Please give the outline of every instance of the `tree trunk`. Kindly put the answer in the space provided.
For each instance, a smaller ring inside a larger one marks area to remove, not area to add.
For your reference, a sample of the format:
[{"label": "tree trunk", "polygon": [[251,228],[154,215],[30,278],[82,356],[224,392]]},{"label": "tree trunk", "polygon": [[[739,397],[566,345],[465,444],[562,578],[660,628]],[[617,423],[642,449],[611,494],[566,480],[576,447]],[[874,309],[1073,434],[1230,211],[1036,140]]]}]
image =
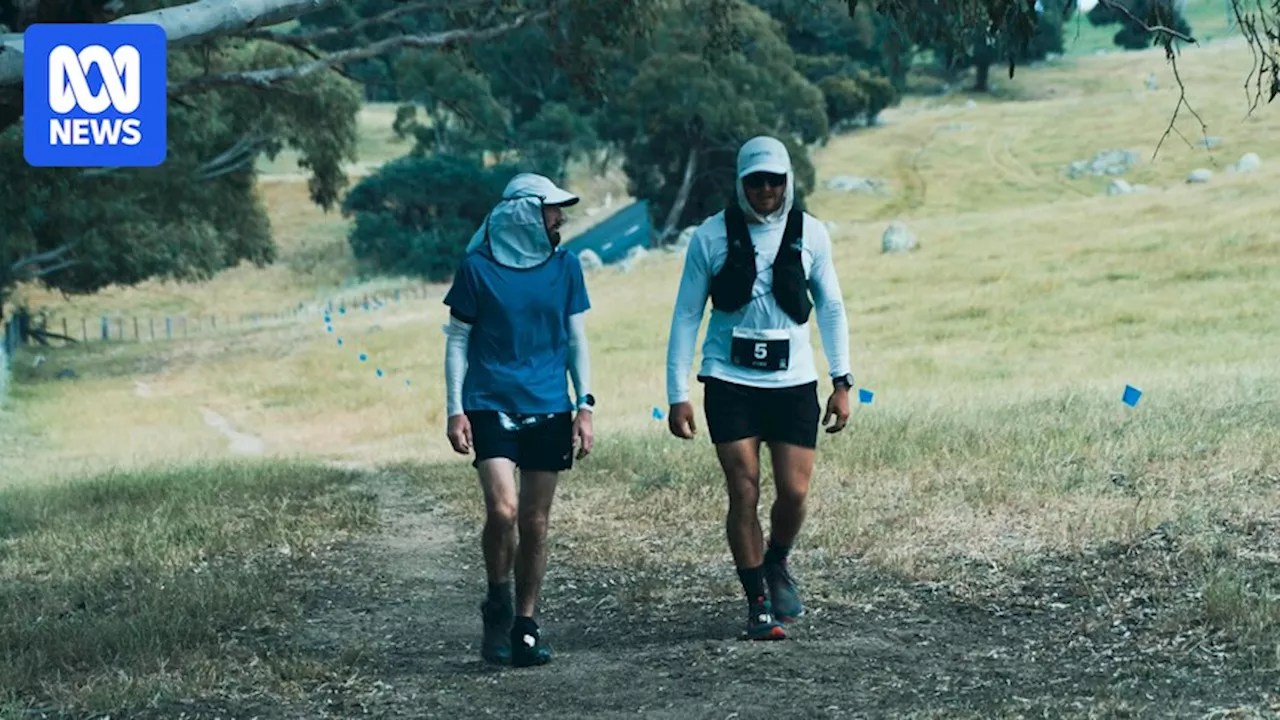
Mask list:
[{"label": "tree trunk", "polygon": [[989,79],[990,63],[984,62],[980,62],[975,65],[975,69],[976,75],[975,79],[974,90],[978,92],[989,92]]},{"label": "tree trunk", "polygon": [[695,145],[690,150],[686,162],[682,182],[672,207],[666,219],[663,230],[658,239],[657,245],[661,246],[667,244],[668,240],[674,232],[690,195],[697,167],[698,149]]}]

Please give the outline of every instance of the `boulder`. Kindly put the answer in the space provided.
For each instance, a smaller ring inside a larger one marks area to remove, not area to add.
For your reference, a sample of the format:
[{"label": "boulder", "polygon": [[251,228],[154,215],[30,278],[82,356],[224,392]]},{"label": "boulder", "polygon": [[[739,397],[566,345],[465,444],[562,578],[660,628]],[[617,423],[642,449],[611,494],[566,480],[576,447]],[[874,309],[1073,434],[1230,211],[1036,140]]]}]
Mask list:
[{"label": "boulder", "polygon": [[1234,171],[1239,172],[1250,172],[1259,169],[1261,165],[1260,157],[1255,153],[1250,152],[1242,156],[1239,161],[1232,166]]},{"label": "boulder", "polygon": [[918,248],[917,238],[904,224],[895,221],[886,228],[882,236],[882,253],[896,253],[905,252]]},{"label": "boulder", "polygon": [[1117,178],[1111,181],[1106,190],[1108,196],[1126,195],[1134,193],[1134,188],[1125,180]]},{"label": "boulder", "polygon": [[584,271],[591,271],[603,267],[603,263],[598,254],[591,250],[583,250],[578,256],[581,265]]}]

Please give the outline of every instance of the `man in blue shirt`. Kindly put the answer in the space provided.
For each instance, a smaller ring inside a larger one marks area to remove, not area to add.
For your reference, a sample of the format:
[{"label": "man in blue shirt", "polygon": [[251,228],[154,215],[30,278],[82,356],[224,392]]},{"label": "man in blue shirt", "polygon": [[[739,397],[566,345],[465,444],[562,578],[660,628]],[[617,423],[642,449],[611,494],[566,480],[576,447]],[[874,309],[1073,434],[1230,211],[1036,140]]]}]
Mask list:
[{"label": "man in blue shirt", "polygon": [[[584,315],[591,306],[577,255],[559,249],[564,210],[580,200],[539,174],[522,173],[512,178],[498,203],[473,236],[444,301],[450,308],[444,366],[448,392],[448,438],[455,452],[474,452],[485,502],[484,553],[490,593],[480,607],[485,632],[480,655],[490,662],[510,662],[517,666],[543,665],[550,661],[550,650],[541,639],[534,613],[547,563],[547,526],[559,472],[572,468],[575,445],[579,460],[592,450],[590,370]],[[578,404],[571,403],[566,372],[572,377]],[[515,568],[516,602],[512,607],[511,569]],[[520,491],[516,492],[516,468],[520,469]]]},{"label": "man in blue shirt", "polygon": [[[550,510],[559,472],[571,469],[576,445],[578,460],[590,452],[593,441],[589,362],[583,315],[590,305],[578,256],[559,248],[563,209],[580,200],[542,175],[523,173],[512,178],[498,203],[472,238],[444,301],[450,308],[446,357],[448,439],[456,452],[463,454],[473,451],[487,510],[482,540],[490,592],[481,606],[484,631],[481,655],[489,662],[526,666],[546,664],[552,657],[533,618],[546,565],[546,536]],[[576,410],[570,399],[566,371],[572,378],[577,396]],[[510,577],[514,566],[516,599],[512,606]],[[519,494],[514,475],[520,469]]]}]

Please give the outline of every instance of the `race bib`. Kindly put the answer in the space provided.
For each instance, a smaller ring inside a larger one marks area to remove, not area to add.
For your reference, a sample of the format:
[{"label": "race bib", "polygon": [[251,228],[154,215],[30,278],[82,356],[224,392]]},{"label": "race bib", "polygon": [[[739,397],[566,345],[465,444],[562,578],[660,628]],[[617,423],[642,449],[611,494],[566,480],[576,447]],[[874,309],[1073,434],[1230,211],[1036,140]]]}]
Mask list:
[{"label": "race bib", "polygon": [[733,331],[730,352],[730,361],[735,365],[756,370],[771,371],[781,371],[787,369],[790,356],[790,334],[784,330],[758,330],[735,328]]}]

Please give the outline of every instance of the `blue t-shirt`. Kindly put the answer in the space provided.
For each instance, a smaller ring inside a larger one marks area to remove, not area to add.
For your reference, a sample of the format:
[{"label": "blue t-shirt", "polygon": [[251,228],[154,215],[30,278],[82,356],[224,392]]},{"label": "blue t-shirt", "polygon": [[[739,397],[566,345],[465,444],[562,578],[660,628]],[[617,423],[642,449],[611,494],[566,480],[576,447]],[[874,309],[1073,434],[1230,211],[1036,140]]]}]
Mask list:
[{"label": "blue t-shirt", "polygon": [[459,317],[474,322],[468,345],[467,368],[463,384],[463,410],[496,410],[516,414],[572,412],[574,405],[569,396],[568,371],[569,354],[569,316],[590,309],[581,263],[573,252],[558,250],[544,264],[524,270],[501,266],[481,251],[469,253],[462,261],[444,301]]}]

